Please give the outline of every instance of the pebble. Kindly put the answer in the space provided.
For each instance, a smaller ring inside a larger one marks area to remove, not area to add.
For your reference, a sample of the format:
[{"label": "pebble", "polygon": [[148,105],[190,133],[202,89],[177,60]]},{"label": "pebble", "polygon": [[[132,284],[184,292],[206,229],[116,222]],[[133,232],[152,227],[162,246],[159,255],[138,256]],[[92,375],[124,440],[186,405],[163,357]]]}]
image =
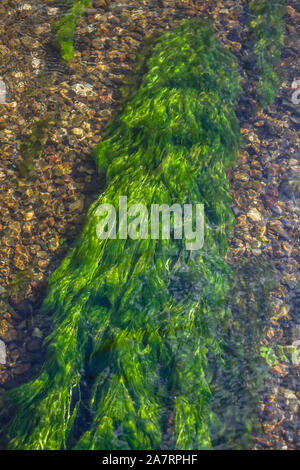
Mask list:
[{"label": "pebble", "polygon": [[0,323],[0,338],[6,342],[10,342],[15,340],[17,337],[17,333],[15,329],[6,319],[2,319]]},{"label": "pebble", "polygon": [[18,364],[14,367],[13,368],[13,373],[17,375],[21,375],[27,372],[30,368],[31,364],[29,363],[24,363],[22,364]]},{"label": "pebble", "polygon": [[56,16],[58,14],[59,10],[57,7],[47,7],[46,10],[48,15],[51,16]]},{"label": "pebble", "polygon": [[29,221],[33,219],[35,215],[33,211],[30,211],[25,214],[25,218],[28,222]]},{"label": "pebble", "polygon": [[29,341],[28,342],[26,346],[26,350],[29,352],[36,352],[40,350],[41,348],[41,342],[39,338],[35,338]]},{"label": "pebble", "polygon": [[70,210],[73,212],[77,212],[77,211],[81,212],[83,210],[84,204],[83,200],[82,199],[78,199],[78,200],[71,204],[70,205]]},{"label": "pebble", "polygon": [[32,65],[35,69],[39,69],[41,67],[41,63],[42,63],[40,59],[36,57],[33,57],[32,60]]},{"label": "pebble", "polygon": [[72,132],[75,136],[82,137],[84,136],[84,133],[83,129],[79,128],[74,128],[73,127]]},{"label": "pebble", "polygon": [[24,320],[20,322],[16,327],[17,330],[26,330],[27,328],[27,322],[28,321]]},{"label": "pebble", "polygon": [[94,94],[92,85],[91,85],[88,83],[83,84],[79,83],[75,84],[76,85],[71,86],[71,88],[76,94],[80,96],[85,97],[90,94]]},{"label": "pebble", "polygon": [[36,328],[38,327],[34,328],[32,335],[32,336],[40,339],[44,336],[43,335],[42,331],[38,328]]},{"label": "pebble", "polygon": [[32,7],[30,4],[26,3],[25,4],[18,6],[18,10],[21,11],[29,11],[33,8]]},{"label": "pebble", "polygon": [[262,220],[262,216],[260,212],[255,208],[253,208],[247,213],[247,217],[254,222],[258,222]]}]

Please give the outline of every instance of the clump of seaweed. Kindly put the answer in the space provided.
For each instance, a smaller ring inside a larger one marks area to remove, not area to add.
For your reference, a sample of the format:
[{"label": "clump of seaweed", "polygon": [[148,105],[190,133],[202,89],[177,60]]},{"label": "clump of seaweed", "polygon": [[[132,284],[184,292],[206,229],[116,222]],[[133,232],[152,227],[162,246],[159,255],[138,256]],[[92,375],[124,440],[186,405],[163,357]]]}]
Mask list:
[{"label": "clump of seaweed", "polygon": [[20,147],[21,157],[22,155],[22,160],[18,167],[19,174],[23,178],[28,178],[33,169],[35,159],[40,158],[42,154],[44,146],[47,140],[49,131],[52,125],[54,124],[52,116],[48,116],[43,119],[35,123],[32,128],[30,133],[26,135]]},{"label": "clump of seaweed", "polygon": [[[8,394],[7,403],[15,414],[7,432],[8,448],[23,449],[160,449],[168,417],[174,416],[172,449],[205,449],[211,447],[210,427],[213,416],[210,404],[212,371],[208,356],[215,358],[214,364],[222,368],[224,351],[223,329],[232,316],[226,306],[230,269],[224,258],[228,245],[227,241],[234,221],[226,169],[236,161],[240,140],[239,124],[235,114],[235,105],[241,91],[236,61],[232,54],[217,42],[210,26],[195,19],[183,21],[180,26],[162,35],[147,63],[148,72],[122,114],[109,128],[94,154],[99,170],[107,173],[107,188],[90,208],[83,232],[62,264],[51,276],[49,293],[44,303],[44,311],[53,313],[54,330],[47,340],[48,350],[47,358],[40,376]],[[141,202],[150,210],[151,204],[203,203],[205,208],[205,244],[202,250],[186,251],[184,240],[139,238],[135,240],[126,238],[99,240],[96,230],[100,217],[96,214],[100,205],[110,203],[118,210],[120,196],[128,196],[128,206]]]},{"label": "clump of seaweed", "polygon": [[72,0],[73,4],[71,8],[61,19],[54,23],[53,27],[56,32],[56,39],[60,47],[61,53],[62,58],[67,61],[73,58],[74,54],[74,32],[77,25],[85,10],[91,6],[91,0]]},{"label": "clump of seaweed", "polygon": [[250,13],[255,16],[251,21],[250,25],[255,39],[254,51],[257,57],[258,65],[260,72],[260,77],[258,86],[258,90],[260,101],[263,107],[273,103],[275,99],[277,91],[281,83],[282,78],[278,68],[280,63],[281,51],[284,45],[284,33],[285,25],[284,16],[286,12],[285,0],[252,0],[250,3]]}]

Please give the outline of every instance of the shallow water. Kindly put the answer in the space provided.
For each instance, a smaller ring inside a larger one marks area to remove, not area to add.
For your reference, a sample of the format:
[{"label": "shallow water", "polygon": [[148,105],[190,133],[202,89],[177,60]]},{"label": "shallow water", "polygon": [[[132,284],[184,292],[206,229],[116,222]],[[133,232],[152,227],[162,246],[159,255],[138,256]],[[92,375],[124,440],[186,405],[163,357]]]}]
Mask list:
[{"label": "shallow water", "polygon": [[[232,273],[224,276],[230,287],[230,293],[225,301],[234,318],[216,328],[216,332],[223,341],[225,353],[222,364],[216,362],[213,354],[208,354],[207,379],[212,393],[212,409],[214,416],[210,425],[210,432],[213,449],[234,449],[251,447],[252,436],[262,433],[258,402],[268,376],[270,366],[276,362],[276,342],[274,352],[263,349],[263,341],[269,326],[272,309],[270,305],[270,291],[274,291],[280,282],[278,271],[278,260],[263,252],[258,255],[240,255],[238,259],[230,260]],[[86,101],[84,94],[90,86],[95,94],[95,78],[89,79],[89,71],[81,74],[81,84],[86,88],[78,94],[74,89],[78,80],[76,68],[62,63],[58,50],[54,47],[53,42],[48,40],[34,50],[28,50],[27,56],[33,64],[30,74],[32,82],[31,87],[34,91],[36,82],[40,88],[41,76],[47,87],[54,88],[64,80],[68,83],[67,99],[71,109]],[[110,360],[115,361],[115,357],[123,351],[122,347],[114,347],[114,333],[120,333],[113,323],[109,325],[108,343],[99,349],[87,369],[81,370],[80,391],[83,397],[79,417],[75,423],[74,435],[71,446],[89,429],[93,418],[93,411],[87,410],[93,382],[102,371],[101,382],[109,389],[111,380],[115,380],[110,370]],[[157,365],[157,380],[154,393],[163,405],[159,411],[162,421],[162,449],[173,449],[176,444],[174,436],[174,405],[178,384],[170,383],[169,368],[158,360]],[[53,14],[56,20],[64,13],[60,3],[54,3],[44,6],[31,2],[31,14],[19,20],[14,37],[26,42],[38,40],[41,34],[35,31],[39,25],[48,23],[54,11],[49,16],[49,8],[60,8]],[[190,280],[183,277],[176,281],[176,275],[168,288],[179,304],[190,289]],[[81,64],[92,69],[99,59],[89,59],[84,34],[75,43],[77,52],[83,55]],[[56,101],[57,96],[49,100],[46,91],[40,103],[36,100],[37,104],[55,113],[59,112],[59,105]],[[108,73],[105,69],[100,79],[104,85],[108,79],[107,90],[117,94],[119,86],[109,81]],[[121,426],[116,432],[118,445],[125,448],[128,444],[123,442],[123,431]],[[53,138],[51,144],[56,152],[60,153],[65,142],[64,137],[58,146]],[[51,257],[48,274],[55,269],[62,258],[60,254],[57,262]],[[190,339],[202,337],[203,333],[201,325],[192,332]],[[14,85],[8,82],[8,100],[14,100]],[[94,189],[85,207],[103,190],[103,182],[102,188]],[[85,354],[89,355],[90,344],[95,338],[92,329]],[[139,9],[129,9],[131,17],[138,17]],[[94,22],[85,23],[86,30],[92,32]],[[88,151],[97,143],[90,141],[89,147],[84,149],[87,159]],[[201,292],[201,285],[195,284],[193,293]],[[261,140],[271,138],[265,130],[265,135],[261,134]],[[76,149],[77,141],[70,145],[72,151]],[[90,326],[87,318],[85,326],[88,332]],[[4,23],[10,26],[9,14]],[[28,117],[33,113],[34,108],[26,112]],[[169,340],[166,334],[164,341],[167,345]],[[171,370],[176,368],[176,364],[170,364]],[[127,29],[122,22],[119,28]],[[139,308],[138,302],[134,307],[137,312]],[[45,34],[51,36],[46,26]],[[5,75],[5,65],[0,74]],[[20,16],[25,9],[23,3]],[[139,347],[145,342],[144,336]],[[67,135],[72,130],[67,128]],[[109,49],[109,44],[103,47]],[[247,262],[243,263],[245,257]]]}]

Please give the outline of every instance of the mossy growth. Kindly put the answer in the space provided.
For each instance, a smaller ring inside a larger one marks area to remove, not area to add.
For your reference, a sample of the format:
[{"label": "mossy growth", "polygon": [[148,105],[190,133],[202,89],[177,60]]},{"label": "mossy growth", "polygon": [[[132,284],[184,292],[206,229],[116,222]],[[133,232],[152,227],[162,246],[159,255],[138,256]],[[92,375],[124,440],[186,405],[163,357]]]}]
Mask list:
[{"label": "mossy growth", "polygon": [[49,115],[43,119],[35,123],[32,128],[30,133],[26,135],[20,147],[20,150],[22,158],[22,162],[18,165],[18,169],[19,173],[22,178],[28,178],[32,171],[34,166],[35,159],[40,158],[42,154],[44,146],[47,140],[50,128],[54,125],[53,117]]},{"label": "mossy growth", "polygon": [[[238,69],[234,56],[217,42],[210,26],[195,19],[183,21],[177,28],[162,35],[154,48],[139,90],[133,95],[120,117],[108,128],[94,155],[100,171],[105,171],[107,176],[106,188],[89,210],[83,232],[61,265],[51,276],[49,292],[43,307],[46,314],[53,313],[53,331],[47,340],[48,352],[46,361],[39,376],[8,394],[7,406],[15,416],[5,433],[8,449],[160,449],[169,418],[174,417],[171,449],[209,449],[212,445],[210,430],[213,418],[211,406],[211,364],[207,356],[215,358],[214,363],[222,367],[225,352],[223,332],[232,315],[225,302],[228,293],[230,268],[224,259],[234,219],[226,171],[236,160],[240,142],[239,124],[235,114],[235,107],[241,91]],[[120,225],[117,229],[117,239],[100,240],[97,235],[99,205],[110,203],[119,211],[119,196],[127,196],[128,204],[143,203],[150,210],[152,204],[186,204],[203,203],[205,208],[205,244],[202,250],[187,251],[183,239],[119,238]]]},{"label": "mossy growth", "polygon": [[18,294],[23,291],[27,288],[34,275],[34,270],[38,262],[34,261],[29,265],[22,271],[18,271],[14,273],[13,278],[7,287],[6,287],[4,292],[0,294],[0,301],[4,301],[8,300],[12,296]]},{"label": "mossy growth", "polygon": [[74,32],[77,24],[84,13],[85,9],[90,7],[92,3],[91,0],[72,0],[73,4],[71,8],[61,19],[54,23],[53,28],[56,33],[56,39],[60,47],[61,55],[64,60],[68,61],[74,57]]},{"label": "mossy growth", "polygon": [[258,65],[260,76],[258,86],[258,91],[260,102],[263,107],[273,103],[275,99],[277,91],[281,83],[282,79],[279,67],[281,55],[281,51],[284,46],[284,37],[285,23],[284,16],[286,12],[285,0],[252,0],[250,3],[250,13],[255,16],[251,21],[250,25],[255,39],[254,51],[257,57]]}]

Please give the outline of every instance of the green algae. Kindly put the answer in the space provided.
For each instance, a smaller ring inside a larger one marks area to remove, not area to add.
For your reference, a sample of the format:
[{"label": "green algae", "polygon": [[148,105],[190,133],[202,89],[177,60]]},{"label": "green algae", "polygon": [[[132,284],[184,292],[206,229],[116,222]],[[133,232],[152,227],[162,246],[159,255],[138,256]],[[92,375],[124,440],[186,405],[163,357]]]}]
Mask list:
[{"label": "green algae", "polygon": [[43,149],[48,137],[49,131],[54,124],[52,116],[48,116],[43,119],[37,122],[33,125],[30,133],[25,136],[20,148],[22,159],[21,163],[18,166],[18,172],[22,178],[28,178],[32,171],[34,166],[34,161],[42,156]]},{"label": "green algae", "polygon": [[284,16],[286,12],[285,0],[252,0],[250,3],[250,12],[255,17],[250,24],[255,40],[254,51],[257,57],[258,65],[260,73],[260,77],[258,85],[258,92],[260,101],[263,107],[273,103],[278,89],[281,84],[282,79],[282,75],[279,70],[280,61],[282,48],[284,47],[284,35],[285,25]]},{"label": "green algae", "polygon": [[[93,154],[100,170],[107,174],[106,190],[90,208],[83,231],[70,253],[50,278],[50,291],[44,303],[44,312],[53,313],[53,331],[47,339],[48,354],[39,377],[9,393],[6,401],[15,416],[7,431],[7,448],[17,449],[160,449],[168,417],[174,416],[172,449],[209,449],[212,445],[210,428],[214,418],[211,406],[212,382],[211,360],[222,367],[225,351],[223,334],[232,317],[225,301],[229,291],[230,268],[224,259],[234,219],[232,212],[226,169],[236,161],[240,140],[239,126],[235,113],[235,105],[241,92],[236,61],[230,52],[222,48],[215,39],[211,27],[196,20],[185,20],[179,27],[162,35],[147,63],[148,72],[122,114],[109,128]],[[141,202],[149,208],[151,204],[203,203],[205,207],[205,245],[201,251],[185,251],[184,240],[122,239],[99,240],[95,231],[100,220],[97,211],[101,204],[110,203],[119,208],[119,195],[128,197],[128,205]],[[80,420],[85,413],[87,420]]]},{"label": "green algae", "polygon": [[71,8],[61,19],[54,23],[53,28],[56,33],[56,39],[60,47],[61,55],[64,60],[68,61],[74,57],[74,32],[77,25],[80,19],[83,15],[85,10],[91,6],[91,0],[72,0],[73,4]]}]

